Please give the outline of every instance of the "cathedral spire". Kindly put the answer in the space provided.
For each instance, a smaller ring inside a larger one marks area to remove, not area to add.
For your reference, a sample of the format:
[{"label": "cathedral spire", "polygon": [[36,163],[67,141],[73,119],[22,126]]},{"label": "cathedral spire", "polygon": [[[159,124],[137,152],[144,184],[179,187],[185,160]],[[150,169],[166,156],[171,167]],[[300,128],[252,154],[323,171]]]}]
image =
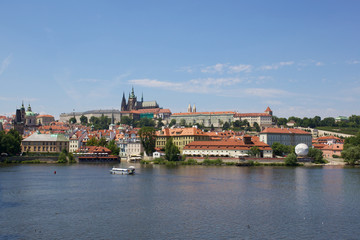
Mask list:
[{"label": "cathedral spire", "polygon": [[143,94],[142,92],[141,102],[143,102]]},{"label": "cathedral spire", "polygon": [[190,103],[188,107],[188,112],[191,113],[192,112],[192,108]]}]

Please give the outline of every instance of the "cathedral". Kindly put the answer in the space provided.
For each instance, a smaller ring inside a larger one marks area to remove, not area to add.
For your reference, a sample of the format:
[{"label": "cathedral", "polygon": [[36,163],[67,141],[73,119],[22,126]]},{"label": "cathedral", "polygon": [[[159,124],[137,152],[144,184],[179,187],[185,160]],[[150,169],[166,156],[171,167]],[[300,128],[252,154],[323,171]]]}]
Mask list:
[{"label": "cathedral", "polygon": [[129,111],[143,109],[150,109],[159,108],[159,106],[156,101],[143,101],[143,96],[141,97],[141,101],[138,101],[136,95],[135,97],[134,88],[132,88],[132,92],[129,95],[128,101],[126,103],[125,95],[123,92],[123,96],[121,106],[121,111]]}]

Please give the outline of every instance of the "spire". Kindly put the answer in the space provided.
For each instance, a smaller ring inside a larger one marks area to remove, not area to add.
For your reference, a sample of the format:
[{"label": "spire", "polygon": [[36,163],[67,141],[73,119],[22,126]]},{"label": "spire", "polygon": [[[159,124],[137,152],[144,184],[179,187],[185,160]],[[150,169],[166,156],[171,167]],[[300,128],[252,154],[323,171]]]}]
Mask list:
[{"label": "spire", "polygon": [[29,105],[27,109],[27,111],[31,112],[32,110],[29,102]]},{"label": "spire", "polygon": [[196,112],[196,107],[194,103],[192,111],[195,112]]},{"label": "spire", "polygon": [[25,109],[24,105],[24,101],[22,101],[22,105],[21,109]]},{"label": "spire", "polygon": [[132,86],[131,98],[135,98],[134,89]]},{"label": "spire", "polygon": [[123,94],[121,105],[121,111],[125,111],[126,109],[126,101],[124,91]]},{"label": "spire", "polygon": [[188,112],[191,113],[192,111],[191,104],[189,104],[188,108]]},{"label": "spire", "polygon": [[114,124],[114,114],[112,109],[112,111],[111,124]]},{"label": "spire", "polygon": [[143,102],[143,94],[142,92],[141,102]]}]

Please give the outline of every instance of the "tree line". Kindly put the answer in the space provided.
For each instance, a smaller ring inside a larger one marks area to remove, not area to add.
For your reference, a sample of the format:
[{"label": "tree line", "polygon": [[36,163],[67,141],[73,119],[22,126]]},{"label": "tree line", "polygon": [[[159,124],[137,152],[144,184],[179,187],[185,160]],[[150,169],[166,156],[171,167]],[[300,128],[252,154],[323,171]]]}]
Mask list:
[{"label": "tree line", "polygon": [[16,155],[21,153],[21,144],[22,138],[18,131],[12,129],[7,133],[4,132],[6,131],[0,131],[0,153],[5,153],[9,155]]},{"label": "tree line", "polygon": [[350,116],[348,121],[340,121],[336,122],[335,118],[331,117],[327,117],[323,119],[319,116],[316,116],[312,118],[305,117],[303,118],[292,116],[288,118],[279,118],[275,116],[273,116],[273,122],[277,125],[285,125],[292,120],[293,121],[295,122],[295,126],[300,127],[308,127],[312,128],[321,127],[347,127],[356,128],[360,127],[360,116],[356,115],[351,115],[353,116]]}]

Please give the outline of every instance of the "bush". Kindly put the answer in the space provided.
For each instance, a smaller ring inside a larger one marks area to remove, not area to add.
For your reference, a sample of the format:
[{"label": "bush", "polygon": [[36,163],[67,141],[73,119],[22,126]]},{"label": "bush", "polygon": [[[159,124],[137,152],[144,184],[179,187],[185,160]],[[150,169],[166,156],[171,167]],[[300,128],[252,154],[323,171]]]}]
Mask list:
[{"label": "bush", "polygon": [[297,158],[295,154],[294,153],[290,153],[285,159],[285,165],[288,166],[296,166],[298,165],[297,160]]},{"label": "bush", "polygon": [[153,163],[156,164],[164,164],[167,162],[163,159],[161,158],[157,158],[153,160]]},{"label": "bush", "polygon": [[336,155],[332,155],[333,158],[341,158],[341,156]]},{"label": "bush", "polygon": [[184,165],[196,165],[199,163],[194,159],[189,159],[183,162],[181,163]]},{"label": "bush", "polygon": [[202,163],[202,165],[215,165],[219,166],[217,165],[222,165],[223,163],[223,161],[221,159],[211,160],[207,158],[206,157]]}]

